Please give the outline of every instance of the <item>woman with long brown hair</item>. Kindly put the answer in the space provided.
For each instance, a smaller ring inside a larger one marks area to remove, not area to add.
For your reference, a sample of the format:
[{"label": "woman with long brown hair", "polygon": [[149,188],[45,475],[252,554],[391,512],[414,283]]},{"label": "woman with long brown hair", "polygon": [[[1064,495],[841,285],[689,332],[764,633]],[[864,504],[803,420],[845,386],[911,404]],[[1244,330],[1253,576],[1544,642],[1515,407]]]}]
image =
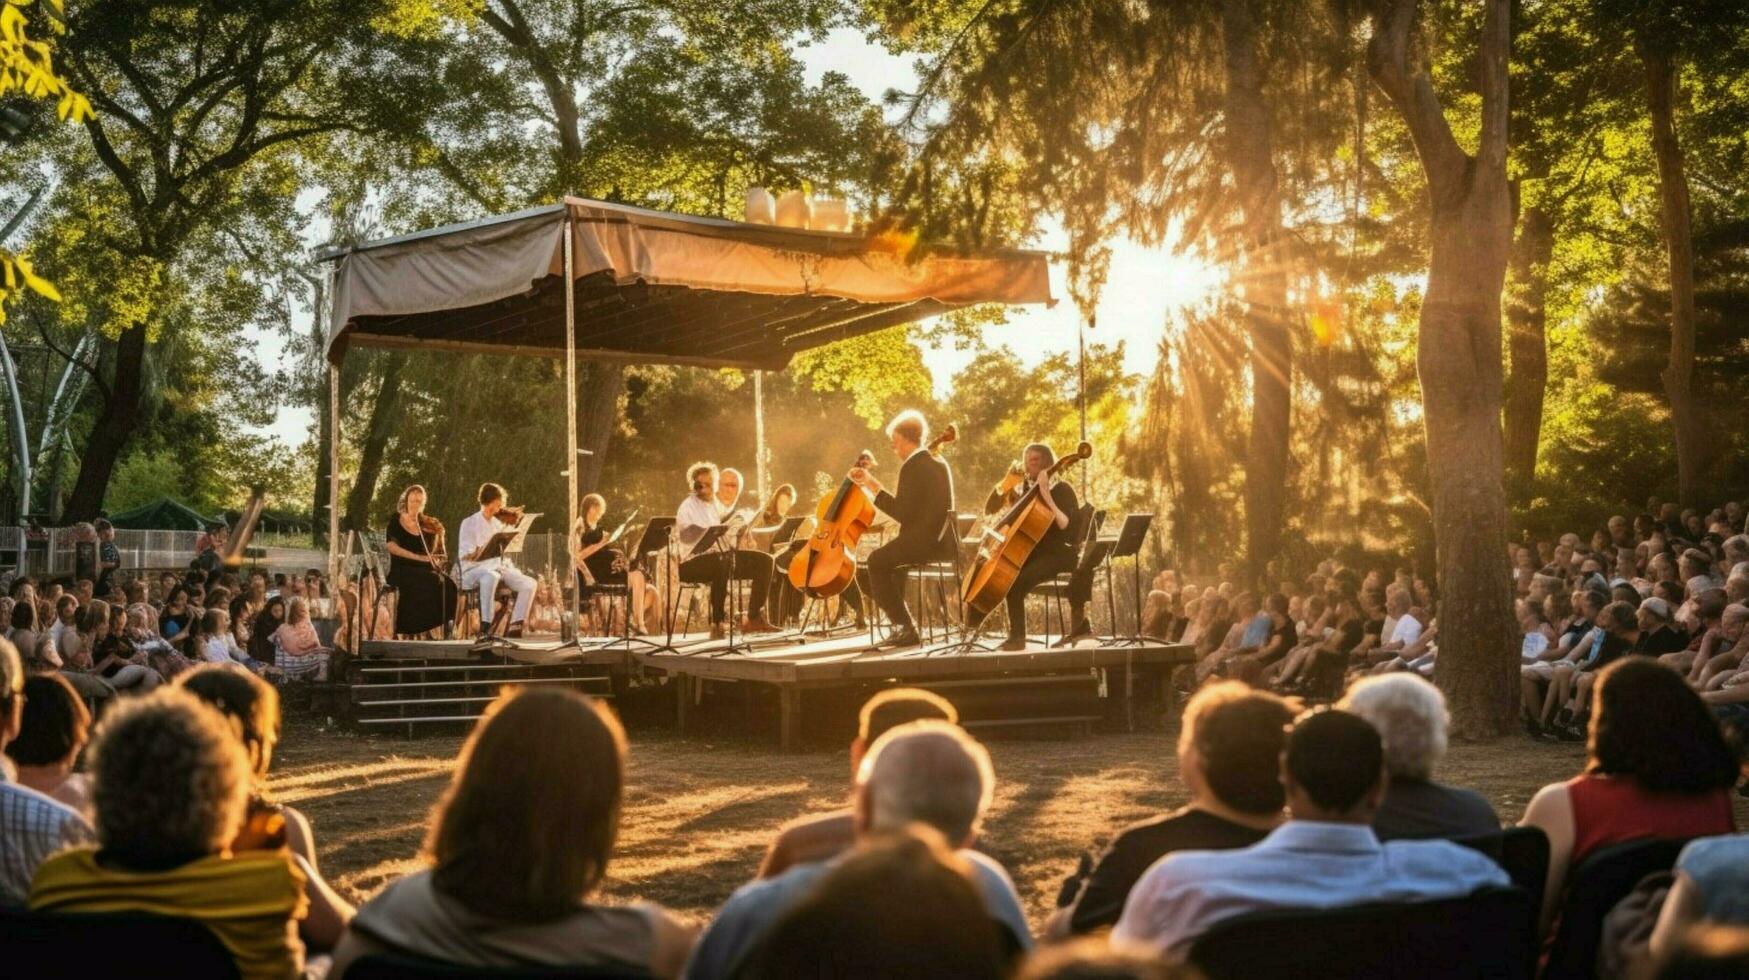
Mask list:
[{"label": "woman with long brown hair", "polygon": [[550,688],[525,688],[505,693],[491,706],[464,748],[454,780],[435,808],[424,852],[430,867],[391,884],[360,910],[336,951],[330,977],[340,980],[359,957],[382,951],[474,967],[618,967],[662,977],[679,976],[692,943],[691,931],[653,905],[611,906],[587,901],[603,879],[615,844],[623,805],[626,748],[622,727],[608,708],[575,692]]},{"label": "woman with long brown hair", "polygon": [[405,636],[420,636],[440,629],[451,620],[457,607],[457,586],[448,574],[445,550],[445,529],[441,522],[425,513],[427,494],[422,486],[415,484],[406,488],[398,498],[395,514],[388,520],[385,530],[385,543],[390,556],[390,567],[385,581],[397,590],[394,633]]}]

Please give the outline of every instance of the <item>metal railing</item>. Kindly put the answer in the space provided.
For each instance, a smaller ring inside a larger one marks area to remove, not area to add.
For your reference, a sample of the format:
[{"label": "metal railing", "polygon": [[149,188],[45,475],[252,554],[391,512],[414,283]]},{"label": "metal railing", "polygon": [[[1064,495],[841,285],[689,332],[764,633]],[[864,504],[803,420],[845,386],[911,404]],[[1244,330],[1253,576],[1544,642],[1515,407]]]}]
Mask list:
[{"label": "metal railing", "polygon": [[[73,534],[69,528],[36,529],[14,526],[0,527],[0,570],[11,570],[40,577],[49,577],[74,574],[77,569],[77,552]],[[115,543],[120,555],[122,569],[185,567],[193,560],[200,531],[129,530],[116,529]],[[326,567],[327,553],[315,549],[272,547],[263,549],[263,557],[246,562],[275,571],[291,571]]]}]

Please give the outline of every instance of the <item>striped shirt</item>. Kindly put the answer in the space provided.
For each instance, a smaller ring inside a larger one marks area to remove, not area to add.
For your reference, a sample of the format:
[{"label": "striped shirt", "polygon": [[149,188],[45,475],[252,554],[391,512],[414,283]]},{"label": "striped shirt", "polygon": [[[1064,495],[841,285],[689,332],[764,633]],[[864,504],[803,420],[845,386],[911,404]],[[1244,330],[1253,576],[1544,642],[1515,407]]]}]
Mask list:
[{"label": "striped shirt", "polygon": [[39,865],[52,854],[69,847],[96,843],[93,829],[77,812],[42,794],[14,782],[9,764],[0,761],[0,907],[23,907],[28,899],[33,878]]}]

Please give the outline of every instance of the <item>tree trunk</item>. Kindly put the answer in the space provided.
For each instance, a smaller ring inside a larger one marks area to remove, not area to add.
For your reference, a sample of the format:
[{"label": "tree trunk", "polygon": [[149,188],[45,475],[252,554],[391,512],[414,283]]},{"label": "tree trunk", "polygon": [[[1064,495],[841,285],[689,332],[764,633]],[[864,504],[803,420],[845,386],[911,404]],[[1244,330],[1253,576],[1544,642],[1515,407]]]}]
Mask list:
[{"label": "tree trunk", "polygon": [[1547,377],[1546,316],[1547,267],[1552,255],[1554,239],[1551,217],[1538,205],[1524,210],[1510,265],[1515,288],[1507,305],[1509,324],[1508,344],[1511,373],[1506,389],[1505,419],[1506,469],[1513,499],[1526,504],[1535,493],[1535,471]]},{"label": "tree trunk", "polygon": [[1653,148],[1658,168],[1663,234],[1668,258],[1671,301],[1671,336],[1668,362],[1661,375],[1674,424],[1678,469],[1678,499],[1685,507],[1695,505],[1699,482],[1708,469],[1710,445],[1692,388],[1695,361],[1696,329],[1692,216],[1683,155],[1674,128],[1676,69],[1673,54],[1644,38],[1638,38],[1635,45],[1645,70]]},{"label": "tree trunk", "polygon": [[1251,348],[1252,410],[1246,464],[1247,581],[1264,587],[1266,565],[1279,554],[1286,491],[1291,411],[1292,348],[1288,329],[1286,250],[1281,225],[1282,205],[1273,154],[1271,129],[1256,54],[1255,24],[1250,0],[1224,0],[1222,7],[1226,78],[1225,135],[1242,215],[1243,269],[1240,284]]},{"label": "tree trunk", "polygon": [[596,491],[618,416],[618,401],[624,389],[624,364],[604,362],[583,362],[578,365],[578,429],[579,447],[590,452],[579,460],[579,494]]},{"label": "tree trunk", "polygon": [[1421,52],[1418,0],[1378,0],[1368,52],[1369,69],[1404,120],[1417,149],[1429,187],[1432,252],[1419,330],[1417,360],[1423,399],[1439,590],[1440,653],[1434,677],[1448,697],[1454,737],[1484,738],[1506,733],[1513,724],[1517,697],[1518,657],[1509,566],[1501,421],[1503,377],[1501,300],[1512,237],[1513,215],[1506,169],[1508,101],[1509,0],[1487,0],[1478,46],[1482,98],[1481,131],[1475,156],[1468,155],[1453,136]]},{"label": "tree trunk", "polygon": [[99,514],[113,470],[137,426],[143,386],[144,357],[146,348],[146,324],[140,323],[123,332],[116,344],[111,388],[84,449],[78,477],[61,519],[66,523],[94,520]]},{"label": "tree trunk", "polygon": [[369,510],[382,469],[386,448],[392,430],[399,422],[399,378],[406,361],[405,354],[386,354],[381,371],[381,384],[366,430],[360,456],[359,471],[348,493],[341,531],[365,531],[371,526]]}]

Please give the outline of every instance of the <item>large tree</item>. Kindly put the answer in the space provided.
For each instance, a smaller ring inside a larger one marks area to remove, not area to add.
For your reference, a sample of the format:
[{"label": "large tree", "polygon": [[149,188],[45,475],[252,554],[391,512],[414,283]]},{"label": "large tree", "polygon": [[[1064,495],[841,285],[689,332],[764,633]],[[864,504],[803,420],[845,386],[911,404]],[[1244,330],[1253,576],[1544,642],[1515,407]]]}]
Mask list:
[{"label": "large tree", "polygon": [[1440,595],[1441,653],[1435,676],[1451,702],[1454,732],[1462,737],[1487,737],[1505,732],[1512,724],[1517,660],[1510,575],[1503,549],[1508,541],[1501,422],[1503,372],[1501,302],[1514,222],[1507,169],[1509,0],[1485,0],[1475,52],[1481,104],[1476,152],[1467,152],[1455,136],[1431,74],[1426,24],[1420,0],[1367,0],[1363,8],[1371,21],[1367,68],[1408,129],[1426,181],[1431,253],[1416,349],[1424,411]]},{"label": "large tree", "polygon": [[91,166],[69,166],[63,199],[76,194],[89,214],[90,248],[102,250],[132,288],[122,303],[105,300],[100,320],[110,332],[97,416],[87,439],[65,520],[91,519],[102,507],[113,471],[139,428],[148,350],[162,336],[159,309],[173,302],[179,263],[197,259],[190,246],[203,237],[261,234],[284,245],[283,228],[262,227],[262,216],[278,214],[300,187],[286,160],[295,144],[366,123],[336,84],[344,58],[359,57],[376,4],[335,0],[268,0],[242,5],[210,0],[120,0],[77,8],[71,15],[64,65],[98,112],[86,125]]}]

